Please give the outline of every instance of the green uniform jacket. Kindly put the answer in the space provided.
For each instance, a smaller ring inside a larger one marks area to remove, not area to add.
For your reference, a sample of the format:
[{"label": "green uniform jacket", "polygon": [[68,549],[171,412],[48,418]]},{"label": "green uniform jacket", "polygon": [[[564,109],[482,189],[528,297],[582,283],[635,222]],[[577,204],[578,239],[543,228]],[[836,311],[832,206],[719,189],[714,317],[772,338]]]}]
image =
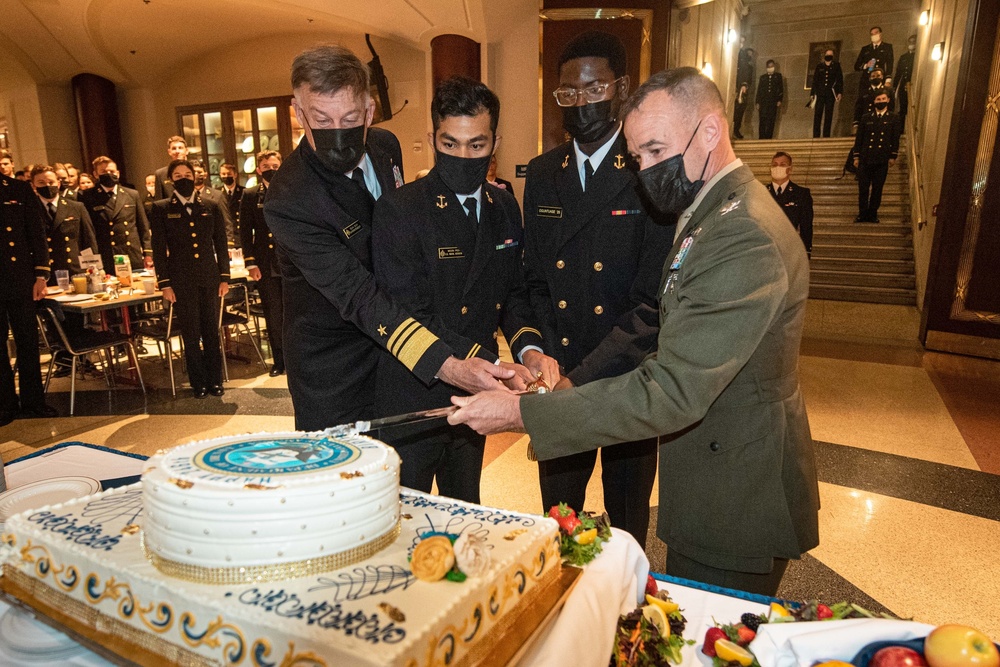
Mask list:
[{"label": "green uniform jacket", "polygon": [[657,351],[629,374],[546,395],[526,395],[520,401],[523,419],[538,458],[542,461],[602,446],[661,435],[658,534],[675,551],[713,567],[750,572],[769,572],[774,557],[795,558],[818,544],[817,514],[819,502],[813,446],[796,370],[809,284],[808,260],[801,240],[769,193],[744,166],[724,176],[707,194],[668,255],[660,286],[660,328]]}]

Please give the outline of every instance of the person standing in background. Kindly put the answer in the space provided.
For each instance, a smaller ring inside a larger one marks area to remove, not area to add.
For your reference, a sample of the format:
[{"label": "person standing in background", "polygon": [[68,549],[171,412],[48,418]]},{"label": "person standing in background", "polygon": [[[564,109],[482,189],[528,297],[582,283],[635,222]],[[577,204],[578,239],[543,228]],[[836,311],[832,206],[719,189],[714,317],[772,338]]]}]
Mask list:
[{"label": "person standing in background", "polygon": [[770,169],[772,182],[767,188],[801,237],[807,253],[811,257],[813,230],[813,202],[810,190],[791,181],[790,177],[792,170],[792,158],[790,154],[780,150],[773,156]]},{"label": "person standing in background", "polygon": [[766,73],[760,77],[756,94],[756,104],[759,116],[759,139],[773,139],[774,128],[778,112],[782,104],[783,96],[783,78],[781,74],[776,72],[776,65],[774,60],[768,60],[766,64]]},{"label": "person standing in background", "polygon": [[882,41],[882,29],[878,26],[873,26],[870,30],[871,44],[866,44],[860,51],[854,66],[854,70],[860,72],[858,88],[859,96],[869,87],[869,79],[873,71],[877,68],[881,70],[884,75],[891,75],[893,71],[893,49],[891,44]]},{"label": "person standing in background", "polygon": [[150,243],[150,230],[144,207],[137,192],[119,183],[119,171],[115,162],[106,156],[100,156],[93,161],[93,175],[100,185],[87,190],[79,199],[87,209],[96,232],[104,273],[115,275],[114,255],[128,255],[133,271],[152,266],[152,249]]},{"label": "person standing in background", "polygon": [[83,273],[79,257],[81,249],[89,249],[95,253],[99,251],[95,232],[89,215],[84,205],[67,197],[59,192],[59,181],[52,166],[37,166],[30,175],[32,185],[41,202],[45,215],[47,238],[49,250],[49,264],[52,270],[50,277],[50,284],[55,285],[55,270],[68,270],[71,276]]},{"label": "person standing in background", "polygon": [[[172,194],[173,188],[172,182],[167,176],[167,166],[159,168],[155,171],[156,183],[156,187],[154,195],[154,200],[158,200],[167,198]],[[188,148],[185,139],[180,136],[171,136],[168,140],[168,145],[167,152],[171,161],[188,159]]]},{"label": "person standing in background", "polygon": [[909,89],[912,79],[915,63],[916,35],[911,35],[907,41],[907,52],[900,56],[896,68],[896,85],[895,92],[898,99],[897,113],[900,119],[900,131],[904,132],[908,106]]},{"label": "person standing in background", "polygon": [[859,192],[859,215],[855,218],[855,223],[879,223],[878,210],[881,202],[882,192],[888,169],[895,164],[898,154],[900,132],[898,116],[889,110],[889,100],[887,94],[883,92],[874,99],[874,111],[863,116],[860,122],[853,149],[854,165],[857,169],[857,176]]},{"label": "person standing in background", "polygon": [[738,55],[735,92],[736,96],[734,105],[733,128],[733,134],[736,139],[743,139],[744,137],[741,132],[745,111],[750,102],[750,88],[753,82],[754,72],[754,51],[752,47],[741,48]]},{"label": "person standing in background", "polygon": [[[36,302],[45,297],[47,282],[51,273],[45,233],[45,214],[31,186],[14,178],[11,164],[11,176],[0,172],[0,255],[0,326],[4,331],[0,348],[0,427],[8,424],[19,415],[32,418],[58,416],[54,408],[46,405],[41,378],[39,351],[39,337],[36,316]],[[12,331],[16,347],[20,397],[15,387],[15,378],[8,354],[7,338]],[[3,160],[9,160],[9,153],[0,156],[0,170],[6,170]]]},{"label": "person standing in background", "polygon": [[264,219],[264,202],[269,183],[281,165],[282,157],[278,151],[264,150],[256,155],[257,186],[244,190],[240,202],[239,221],[240,239],[244,254],[244,260],[250,279],[255,281],[261,299],[272,358],[272,366],[268,375],[275,377],[285,372],[282,331],[283,323],[283,304],[281,275],[275,253],[275,241]]},{"label": "person standing in background", "polygon": [[832,125],[835,102],[841,100],[843,89],[843,72],[839,61],[835,61],[835,53],[833,49],[827,49],[824,53],[823,59],[816,67],[814,73],[811,94],[815,99],[813,134],[814,139],[820,137],[822,128],[822,137],[830,137]]},{"label": "person standing in background", "polygon": [[[240,201],[245,189],[238,181],[238,173],[235,165],[230,163],[225,163],[220,166],[219,174],[223,187],[219,192],[225,205],[228,209],[231,220],[238,229],[239,224],[240,206]],[[239,246],[237,233],[235,240],[237,246]]]}]

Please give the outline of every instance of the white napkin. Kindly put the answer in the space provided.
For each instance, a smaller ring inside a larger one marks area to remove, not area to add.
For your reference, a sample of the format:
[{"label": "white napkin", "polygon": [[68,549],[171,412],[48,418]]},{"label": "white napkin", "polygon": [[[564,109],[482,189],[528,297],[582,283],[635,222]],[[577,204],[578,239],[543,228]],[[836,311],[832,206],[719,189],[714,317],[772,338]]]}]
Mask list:
[{"label": "white napkin", "polygon": [[756,637],[749,647],[762,667],[788,667],[809,666],[818,661],[833,660],[850,661],[864,646],[875,641],[892,640],[904,641],[924,637],[936,626],[916,622],[884,619],[849,619],[837,621],[794,622],[762,624],[758,630]]}]

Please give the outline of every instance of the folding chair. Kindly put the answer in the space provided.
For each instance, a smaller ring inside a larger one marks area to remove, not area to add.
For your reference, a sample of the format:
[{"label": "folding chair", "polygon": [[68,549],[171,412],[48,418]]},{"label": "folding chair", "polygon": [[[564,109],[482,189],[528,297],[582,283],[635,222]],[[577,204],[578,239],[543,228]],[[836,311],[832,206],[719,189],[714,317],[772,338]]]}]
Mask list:
[{"label": "folding chair", "polygon": [[167,302],[161,317],[158,321],[149,321],[139,325],[136,329],[137,335],[154,340],[161,358],[166,357],[170,376],[172,396],[176,398],[176,388],[173,364],[174,357],[171,339],[176,337],[180,342],[180,352],[183,357],[184,347],[180,329],[174,322],[174,303]]},{"label": "folding chair", "polygon": [[114,384],[110,372],[113,348],[121,345],[125,346],[135,367],[137,376],[144,395],[146,391],[134,346],[128,335],[109,331],[97,331],[85,330],[82,334],[74,332],[72,335],[66,331],[50,306],[42,304],[38,310],[41,327],[44,331],[46,327],[58,337],[56,341],[45,340],[52,355],[47,369],[44,390],[46,394],[56,359],[55,351],[62,351],[71,356],[71,382],[70,415],[74,415],[75,403],[75,389],[77,358],[95,352],[100,354],[106,378],[110,386]]},{"label": "folding chair", "polygon": [[[267,368],[260,348],[249,326],[249,319],[247,315],[231,312],[226,309],[226,297],[220,297],[220,313],[219,317],[220,337],[220,345],[222,357],[224,377],[225,381],[229,381],[228,368],[225,345],[227,327],[236,327],[238,338],[240,326],[244,329],[262,366],[266,372]],[[245,284],[237,284],[232,286],[230,293],[238,288],[243,290],[245,307],[243,312],[248,314],[250,310],[248,292]]]}]

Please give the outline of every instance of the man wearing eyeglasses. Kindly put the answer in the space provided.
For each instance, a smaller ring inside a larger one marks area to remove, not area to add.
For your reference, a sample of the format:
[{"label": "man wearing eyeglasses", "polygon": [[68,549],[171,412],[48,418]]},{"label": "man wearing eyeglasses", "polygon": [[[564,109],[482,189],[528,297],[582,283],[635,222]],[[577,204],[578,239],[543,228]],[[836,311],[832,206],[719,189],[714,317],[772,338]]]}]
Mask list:
[{"label": "man wearing eyeglasses", "polygon": [[[559,59],[559,85],[553,96],[563,111],[564,127],[573,139],[532,160],[527,169],[524,205],[526,274],[533,308],[542,329],[543,351],[558,360],[564,372],[558,390],[633,370],[655,346],[658,330],[657,289],[667,250],[672,245],[675,219],[654,221],[640,199],[634,162],[629,156],[618,113],[629,89],[624,45],[617,37],[601,32],[587,32],[571,40]],[[656,469],[656,438],[601,449],[604,502],[613,524],[625,529],[644,545],[649,521],[649,500]],[[538,463],[544,509],[563,501],[580,510],[584,505],[587,484],[595,466],[597,450]]]}]

